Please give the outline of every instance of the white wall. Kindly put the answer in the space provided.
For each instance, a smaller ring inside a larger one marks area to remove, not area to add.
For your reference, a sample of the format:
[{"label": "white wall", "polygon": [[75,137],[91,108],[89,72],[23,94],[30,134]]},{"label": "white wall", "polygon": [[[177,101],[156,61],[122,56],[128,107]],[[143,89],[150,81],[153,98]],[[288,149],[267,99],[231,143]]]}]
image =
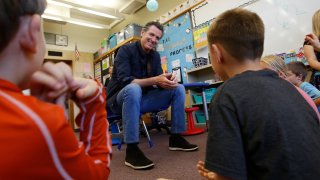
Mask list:
[{"label": "white wall", "polygon": [[103,39],[109,35],[109,31],[105,29],[100,29],[88,28],[83,26],[75,25],[67,23],[63,25],[55,23],[48,22],[44,22],[43,24],[44,28],[44,32],[66,35],[68,36],[68,46],[62,46],[50,45],[48,44],[46,45],[47,49],[52,49],[64,51],[74,51],[75,47],[75,43],[77,43],[77,47],[80,52],[86,52],[93,53],[97,51],[100,47],[100,44]]},{"label": "white wall", "polygon": [[[320,7],[320,0],[308,0],[307,2],[299,0],[260,0],[245,7],[247,9],[256,12],[262,19],[265,25],[265,34],[264,55],[268,54],[287,53],[292,50],[299,51],[303,44],[305,35],[311,33],[311,28],[312,26],[311,21],[313,13]],[[203,23],[210,19],[214,18],[226,10],[234,8],[249,2],[253,2],[253,0],[241,0],[215,1],[211,0],[204,6],[194,11],[194,14],[196,25]],[[197,56],[207,57],[208,49],[204,48],[197,52]]]}]

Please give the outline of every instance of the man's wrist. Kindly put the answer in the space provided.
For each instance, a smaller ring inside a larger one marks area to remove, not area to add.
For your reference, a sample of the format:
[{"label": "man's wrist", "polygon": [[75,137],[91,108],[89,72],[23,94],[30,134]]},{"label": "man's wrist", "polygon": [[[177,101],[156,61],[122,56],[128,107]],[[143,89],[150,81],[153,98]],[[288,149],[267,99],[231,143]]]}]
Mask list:
[{"label": "man's wrist", "polygon": [[158,84],[158,80],[156,75],[155,78],[154,76],[152,80],[153,84],[152,82],[153,86],[157,86]]},{"label": "man's wrist", "polygon": [[317,43],[315,47],[314,46],[315,51],[320,52],[320,43]]}]

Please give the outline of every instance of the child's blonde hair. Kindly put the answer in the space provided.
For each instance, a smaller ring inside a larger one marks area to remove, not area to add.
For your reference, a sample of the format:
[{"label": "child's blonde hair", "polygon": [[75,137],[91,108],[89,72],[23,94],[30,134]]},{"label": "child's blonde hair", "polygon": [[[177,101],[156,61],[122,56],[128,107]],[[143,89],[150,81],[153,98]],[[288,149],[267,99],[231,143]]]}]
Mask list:
[{"label": "child's blonde hair", "polygon": [[287,75],[287,68],[284,61],[281,57],[274,55],[266,55],[268,56],[264,56],[261,60],[261,62],[262,62],[268,65],[270,69],[274,70],[275,71],[280,75],[278,76],[282,76],[286,77]]},{"label": "child's blonde hair", "polygon": [[312,20],[313,32],[319,39],[320,37],[320,9],[318,10],[314,13]]}]

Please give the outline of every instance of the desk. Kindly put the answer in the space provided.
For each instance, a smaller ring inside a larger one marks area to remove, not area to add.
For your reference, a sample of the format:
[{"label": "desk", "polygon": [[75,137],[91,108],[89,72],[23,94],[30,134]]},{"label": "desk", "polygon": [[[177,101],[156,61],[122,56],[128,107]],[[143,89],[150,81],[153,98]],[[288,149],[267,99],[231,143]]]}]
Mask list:
[{"label": "desk", "polygon": [[223,82],[224,81],[219,81],[212,84],[204,83],[203,82],[187,83],[183,84],[186,90],[192,90],[197,91],[202,93],[202,99],[204,112],[205,116],[207,130],[208,128],[208,119],[209,121],[208,109],[205,95],[205,91],[203,90],[207,89],[220,86]]}]

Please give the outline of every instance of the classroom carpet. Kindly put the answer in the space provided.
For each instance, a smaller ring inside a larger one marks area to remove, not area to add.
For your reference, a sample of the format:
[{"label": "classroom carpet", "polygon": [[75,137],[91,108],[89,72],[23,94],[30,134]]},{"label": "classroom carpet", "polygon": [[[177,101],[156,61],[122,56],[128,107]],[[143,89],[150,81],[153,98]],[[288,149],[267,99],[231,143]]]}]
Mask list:
[{"label": "classroom carpet", "polygon": [[165,180],[192,180],[203,179],[198,173],[196,166],[198,160],[204,160],[205,156],[205,151],[207,136],[207,132],[198,135],[188,136],[184,136],[188,141],[199,146],[198,150],[193,152],[169,151],[168,147],[169,139],[169,135],[167,135],[165,131],[159,132],[157,130],[153,130],[149,132],[154,145],[151,149],[149,147],[147,138],[142,136],[140,138],[140,142],[139,146],[148,158],[154,162],[155,166],[152,170],[135,170],[131,168],[124,165],[125,153],[126,146],[127,145],[123,144],[121,150],[117,150],[117,146],[113,146],[113,155],[110,168],[111,172],[109,178],[111,180]]}]

